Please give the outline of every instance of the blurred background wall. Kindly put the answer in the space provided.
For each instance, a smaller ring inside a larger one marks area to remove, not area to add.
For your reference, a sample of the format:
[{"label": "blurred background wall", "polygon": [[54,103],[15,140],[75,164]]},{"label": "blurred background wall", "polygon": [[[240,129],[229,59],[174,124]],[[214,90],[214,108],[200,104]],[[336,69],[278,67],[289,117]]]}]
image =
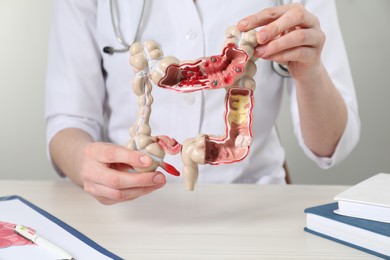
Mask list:
[{"label": "blurred background wall", "polygon": [[45,0],[30,1],[26,0],[0,0],[0,87],[1,91],[0,98],[0,116],[1,120],[0,127],[0,179],[52,179],[56,177],[46,157],[45,136],[45,128],[43,115],[44,109],[44,90],[51,8],[51,1]]},{"label": "blurred background wall", "polygon": [[[362,123],[362,132],[360,142],[349,158],[339,165],[329,170],[321,170],[308,159],[299,148],[293,135],[287,100],[284,102],[278,123],[283,142],[286,148],[288,163],[294,184],[354,184],[378,172],[390,172],[390,95],[389,70],[390,53],[388,49],[390,45],[390,15],[390,0],[336,0],[340,23],[348,52],[359,103],[359,110]],[[51,10],[51,2],[42,0],[31,1],[25,0],[0,0],[0,120],[0,160],[1,164],[0,179],[58,179],[46,157],[45,128],[43,116],[44,104],[44,92],[47,52]]]}]

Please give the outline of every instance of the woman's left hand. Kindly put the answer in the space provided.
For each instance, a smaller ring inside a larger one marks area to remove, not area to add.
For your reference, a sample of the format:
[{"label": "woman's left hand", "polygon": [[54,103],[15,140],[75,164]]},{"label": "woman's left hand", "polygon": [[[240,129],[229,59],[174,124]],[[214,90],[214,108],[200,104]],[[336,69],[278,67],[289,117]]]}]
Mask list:
[{"label": "woman's left hand", "polygon": [[241,20],[238,24],[238,28],[242,31],[246,31],[260,27],[262,27],[256,34],[258,44],[255,50],[255,56],[268,60],[276,61],[281,64],[287,65],[290,72],[293,78],[297,79],[317,73],[321,66],[321,54],[325,40],[325,35],[321,29],[318,18],[309,12],[300,4],[291,4],[268,8]]}]

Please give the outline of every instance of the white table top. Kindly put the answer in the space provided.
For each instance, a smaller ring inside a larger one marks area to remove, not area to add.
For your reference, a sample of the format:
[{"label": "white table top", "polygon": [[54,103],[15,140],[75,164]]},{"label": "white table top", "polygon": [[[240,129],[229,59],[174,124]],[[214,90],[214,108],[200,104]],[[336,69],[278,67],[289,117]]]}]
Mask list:
[{"label": "white table top", "polygon": [[136,200],[110,206],[102,205],[80,188],[67,181],[11,181],[1,180],[0,185],[0,196],[18,195],[26,199],[65,222],[110,251],[126,259],[376,259],[373,256],[326,239],[304,232],[305,220],[304,208],[313,206],[333,202],[333,197],[348,187],[344,186],[280,185],[211,185],[197,185],[195,192],[187,192],[182,184],[169,184],[164,188],[149,195]]}]

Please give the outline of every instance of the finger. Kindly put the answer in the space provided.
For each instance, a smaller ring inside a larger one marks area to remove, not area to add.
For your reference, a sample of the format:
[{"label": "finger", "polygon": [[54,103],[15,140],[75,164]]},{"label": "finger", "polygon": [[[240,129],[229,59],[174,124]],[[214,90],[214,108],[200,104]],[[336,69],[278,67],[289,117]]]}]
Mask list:
[{"label": "finger", "polygon": [[107,205],[111,205],[119,202],[133,200],[137,198],[148,194],[164,186],[163,183],[162,185],[158,185],[147,187],[143,187],[126,189],[120,190],[112,189],[102,185],[93,185],[90,187],[85,187],[84,189],[93,196],[101,203]]},{"label": "finger", "polygon": [[[266,8],[255,14],[249,16],[239,21],[237,25],[239,29],[243,31],[247,31],[258,28],[259,27],[264,26],[279,19],[280,18],[289,11],[294,9],[299,10],[305,10],[303,6],[300,4],[291,4],[287,5],[283,5],[272,7]],[[295,12],[299,14],[301,12]]]},{"label": "finger", "polygon": [[83,178],[84,182],[93,183],[111,188],[112,189],[123,189],[139,187],[144,187],[156,185],[165,184],[166,180],[165,176],[160,172],[131,173],[117,171],[113,169],[103,167],[93,171],[83,174]]},{"label": "finger", "polygon": [[317,29],[319,23],[317,17],[306,11],[302,5],[296,4],[290,9],[284,13],[277,19],[263,27],[257,34],[256,36],[259,44],[263,44],[279,36],[285,32],[295,28],[307,28],[316,27]]},{"label": "finger", "polygon": [[309,63],[313,61],[313,55],[316,55],[316,51],[314,48],[305,46],[302,46],[298,47],[283,51],[267,57],[263,59],[275,61],[278,63],[286,65],[287,64],[298,61],[302,63]]},{"label": "finger", "polygon": [[313,29],[298,29],[282,36],[271,41],[267,44],[258,46],[257,52],[260,53],[263,58],[266,58],[279,52],[301,46],[314,47],[312,48],[320,47],[321,50],[325,39],[324,35]]},{"label": "finger", "polygon": [[152,162],[152,158],[140,152],[127,149],[127,148],[112,144],[104,143],[95,143],[90,145],[86,149],[87,157],[94,158],[102,163],[121,163],[129,165],[135,167],[142,167],[149,166]]},{"label": "finger", "polygon": [[251,15],[241,20],[238,24],[238,28],[243,31],[247,31],[255,28],[264,26],[257,34],[258,43],[263,44],[276,37],[286,31],[297,26],[307,28],[315,26],[319,24],[317,17],[308,12],[301,4],[291,4],[289,5],[284,5],[275,7],[267,8],[253,15]]},{"label": "finger", "polygon": [[286,6],[280,6],[276,7],[273,7],[264,9],[261,11],[255,14],[249,16],[239,21],[238,25],[237,23],[238,28],[242,31],[248,31],[268,24],[273,21],[277,19],[287,11],[287,10]]}]

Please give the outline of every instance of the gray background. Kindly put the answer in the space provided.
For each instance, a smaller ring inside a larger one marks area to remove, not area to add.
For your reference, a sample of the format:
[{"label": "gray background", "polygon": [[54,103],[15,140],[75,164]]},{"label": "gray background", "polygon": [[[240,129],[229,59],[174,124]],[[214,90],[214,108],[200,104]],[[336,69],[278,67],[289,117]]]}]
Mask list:
[{"label": "gray background", "polygon": [[[390,43],[389,23],[390,0],[337,0],[340,23],[347,48],[359,102],[359,110],[362,123],[362,132],[360,142],[349,158],[338,166],[326,171],[318,168],[305,156],[298,146],[293,135],[287,100],[284,104],[278,123],[285,149],[293,183],[298,184],[354,184],[378,172],[390,172],[390,104],[387,100],[390,96],[389,71],[390,52],[388,50]],[[58,179],[46,157],[45,133],[43,116],[44,104],[44,89],[49,29],[51,11],[50,1],[0,0],[0,106],[0,134],[1,140],[0,145],[1,179]]]}]

